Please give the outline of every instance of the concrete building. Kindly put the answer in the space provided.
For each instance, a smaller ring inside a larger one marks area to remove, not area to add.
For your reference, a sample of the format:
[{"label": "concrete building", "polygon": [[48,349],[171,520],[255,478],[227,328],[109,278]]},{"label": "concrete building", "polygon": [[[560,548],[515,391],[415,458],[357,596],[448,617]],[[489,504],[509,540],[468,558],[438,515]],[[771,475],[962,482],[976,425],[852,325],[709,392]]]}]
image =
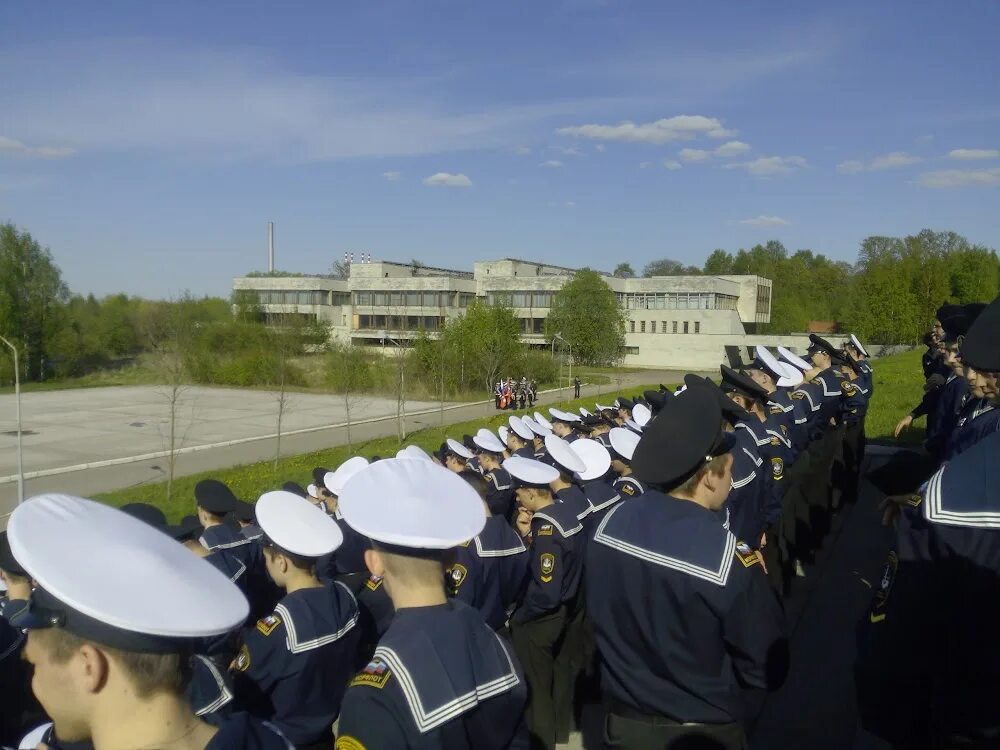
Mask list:
[{"label": "concrete building", "polygon": [[[321,276],[265,277],[234,278],[234,292],[250,295],[262,308],[269,323],[279,324],[294,318],[322,321],[329,324],[332,338],[357,345],[381,345],[384,334],[405,345],[422,329],[433,335],[447,319],[459,316],[476,299],[490,304],[504,297],[520,321],[523,341],[534,348],[548,346],[543,327],[554,296],[577,270],[508,258],[500,260],[475,262],[472,272],[382,261],[351,264],[347,280]],[[808,343],[804,336],[778,337],[761,335],[761,327],[770,321],[772,281],[758,276],[680,276],[622,279],[604,275],[627,313],[625,365],[640,367],[714,369],[737,347],[782,344],[801,351]]]}]

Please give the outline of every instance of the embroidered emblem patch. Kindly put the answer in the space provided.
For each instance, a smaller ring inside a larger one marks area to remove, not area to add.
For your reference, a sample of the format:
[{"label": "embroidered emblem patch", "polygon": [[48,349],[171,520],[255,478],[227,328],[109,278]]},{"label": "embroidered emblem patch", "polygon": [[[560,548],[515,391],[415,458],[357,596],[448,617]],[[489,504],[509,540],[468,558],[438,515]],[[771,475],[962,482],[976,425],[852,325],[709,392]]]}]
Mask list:
[{"label": "embroidered emblem patch", "polygon": [[281,619],[276,615],[272,614],[257,621],[256,629],[265,636],[269,636],[281,623]]},{"label": "embroidered emblem patch", "polygon": [[804,398],[805,398],[805,393],[800,391],[796,391],[791,394],[791,398],[796,400],[800,400]]},{"label": "embroidered emblem patch", "polygon": [[748,568],[760,562],[759,556],[747,543],[740,541],[736,544],[735,552],[736,556],[744,566]]},{"label": "embroidered emblem patch", "polygon": [[846,395],[852,395],[854,389],[854,385],[849,381],[845,380],[841,382],[841,388],[842,392]]},{"label": "embroidered emblem patch", "polygon": [[770,439],[770,443],[772,446],[776,446],[780,445],[780,440],[776,437],[771,437]]},{"label": "embroidered emblem patch", "polygon": [[780,429],[783,435],[787,438],[788,434],[788,429],[786,425],[782,424],[781,426],[780,424]]},{"label": "embroidered emblem patch", "polygon": [[382,689],[391,676],[388,664],[379,657],[374,657],[368,664],[363,671],[357,674],[351,681],[350,686],[361,685],[365,685]]},{"label": "embroidered emblem patch", "polygon": [[619,491],[629,496],[634,496],[635,492],[635,488],[630,484],[624,484],[619,487]]},{"label": "embroidered emblem patch", "polygon": [[460,587],[467,576],[467,570],[465,566],[457,563],[447,571],[447,581],[450,592],[453,596],[457,594]]},{"label": "embroidered emblem patch", "polygon": [[536,536],[552,536],[554,532],[552,524],[545,524],[540,526]]},{"label": "embroidered emblem patch", "polygon": [[248,647],[245,643],[239,651],[235,661],[236,669],[241,672],[245,672],[249,669],[251,662],[250,652]]},{"label": "embroidered emblem patch", "polygon": [[382,578],[372,575],[367,580],[365,585],[369,590],[374,591],[381,587],[382,583]]},{"label": "embroidered emblem patch", "polygon": [[354,737],[347,735],[342,735],[336,739],[335,750],[366,750],[366,746]]},{"label": "embroidered emblem patch", "polygon": [[879,583],[879,589],[875,595],[872,611],[870,614],[870,622],[875,623],[883,621],[886,616],[884,609],[888,599],[898,568],[898,557],[893,550],[889,555]]},{"label": "embroidered emblem patch", "polygon": [[779,480],[783,478],[783,468],[784,470],[783,460],[779,457],[771,457],[772,469],[772,475],[775,480]]},{"label": "embroidered emblem patch", "polygon": [[918,494],[913,494],[907,498],[907,504],[913,507],[919,507],[922,500],[922,496]]},{"label": "embroidered emblem patch", "polygon": [[555,554],[550,553],[543,553],[540,557],[540,564],[541,580],[546,583],[551,581],[556,562]]},{"label": "embroidered emblem patch", "polygon": [[775,405],[776,406],[771,406],[769,410],[771,415],[778,415],[783,413],[783,410],[781,406]]}]

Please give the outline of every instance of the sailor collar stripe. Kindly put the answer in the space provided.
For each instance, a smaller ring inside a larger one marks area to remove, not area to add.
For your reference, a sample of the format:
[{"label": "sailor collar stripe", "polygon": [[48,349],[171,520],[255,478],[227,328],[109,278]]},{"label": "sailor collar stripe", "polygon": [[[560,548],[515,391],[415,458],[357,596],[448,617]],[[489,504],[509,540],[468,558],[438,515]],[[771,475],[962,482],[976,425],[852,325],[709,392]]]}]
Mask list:
[{"label": "sailor collar stripe", "polygon": [[738,489],[748,484],[756,478],[756,472],[752,471],[749,475],[739,480],[733,479],[731,481],[731,489]]},{"label": "sailor collar stripe", "polygon": [[[565,529],[562,524],[552,517],[542,512],[535,512],[532,519],[539,518],[555,526],[563,537],[569,537],[583,530],[582,524],[578,523],[576,526],[569,529]],[[589,505],[588,507],[588,514],[589,512]]]},{"label": "sailor collar stripe", "polygon": [[928,482],[922,505],[924,509],[924,516],[930,521],[946,525],[976,528],[1000,529],[1000,512],[995,511],[965,512],[946,510],[943,506],[942,479],[946,466],[940,469]]},{"label": "sailor collar stripe", "polygon": [[791,441],[783,436],[779,431],[770,430],[766,430],[767,434],[768,434],[776,438],[784,445],[788,448],[791,448]]},{"label": "sailor collar stripe", "polygon": [[214,545],[210,547],[204,542],[204,535],[198,540],[211,551],[219,550],[232,549],[250,544],[251,544],[252,540],[246,538],[236,541]]},{"label": "sailor collar stripe", "polygon": [[828,378],[821,376],[816,379],[823,385],[824,396],[830,397],[835,396],[840,396],[842,392],[841,388],[838,386],[835,390],[830,390],[828,383]]},{"label": "sailor collar stripe", "polygon": [[[356,611],[353,617],[342,627],[336,632],[299,643],[293,617],[284,604],[278,604],[275,608],[275,613],[279,615],[286,627],[286,645],[291,653],[298,653],[318,648],[338,640],[351,630],[357,624],[360,614]],[[353,598],[349,589],[340,582],[335,583],[340,586]]]},{"label": "sailor collar stripe", "polygon": [[375,650],[373,658],[382,658],[397,678],[413,719],[419,731],[424,734],[456,718],[485,700],[504,693],[521,683],[507,648],[501,639],[497,637],[498,642],[503,650],[509,669],[508,673],[481,685],[477,685],[473,690],[429,711],[425,709],[412,677],[395,651],[387,646],[380,646]]},{"label": "sailor collar stripe", "polygon": [[501,485],[498,481],[494,472],[490,472],[490,473],[484,476],[488,477],[498,491],[502,491],[510,489],[512,485],[508,484]]},{"label": "sailor collar stripe", "polygon": [[229,578],[234,583],[243,576],[247,569],[247,567],[240,559],[231,558],[239,565],[239,569],[234,572]]},{"label": "sailor collar stripe", "polygon": [[620,494],[615,494],[615,495],[603,502],[595,505],[596,504],[591,503],[591,512],[594,512],[602,510],[622,500]]},{"label": "sailor collar stripe", "polygon": [[746,448],[744,446],[743,452],[753,461],[755,465],[759,467],[762,463],[762,459],[758,456],[755,455]]},{"label": "sailor collar stripe", "polygon": [[790,404],[786,405],[770,400],[766,403],[768,407],[776,407],[780,409],[786,413],[793,411],[794,407]]},{"label": "sailor collar stripe", "polygon": [[497,550],[485,549],[479,535],[473,539],[475,546],[477,555],[481,558],[490,558],[511,556],[519,554],[526,551],[526,547],[520,539],[518,541],[519,547]]},{"label": "sailor collar stripe", "polygon": [[614,515],[623,506],[619,506],[607,514],[595,532],[594,541],[618,550],[633,557],[696,577],[720,586],[726,585],[735,555],[737,540],[732,533],[726,531],[726,542],[719,566],[715,571],[681,560],[654,552],[622,540],[605,533],[605,527]]},{"label": "sailor collar stripe", "polygon": [[194,711],[197,716],[202,716],[215,712],[232,701],[234,696],[227,687],[221,674],[212,661],[204,656],[195,654],[195,658],[199,660],[209,671],[215,681],[219,691],[219,695],[216,700]]},{"label": "sailor collar stripe", "polygon": [[811,411],[815,412],[820,410],[820,406],[815,403],[812,398],[808,391],[804,389],[798,389],[792,393],[802,394],[809,402]]},{"label": "sailor collar stripe", "polygon": [[754,430],[748,425],[742,422],[736,425],[736,429],[744,429],[752,435],[757,446],[769,445],[770,441],[769,437],[760,438]]}]

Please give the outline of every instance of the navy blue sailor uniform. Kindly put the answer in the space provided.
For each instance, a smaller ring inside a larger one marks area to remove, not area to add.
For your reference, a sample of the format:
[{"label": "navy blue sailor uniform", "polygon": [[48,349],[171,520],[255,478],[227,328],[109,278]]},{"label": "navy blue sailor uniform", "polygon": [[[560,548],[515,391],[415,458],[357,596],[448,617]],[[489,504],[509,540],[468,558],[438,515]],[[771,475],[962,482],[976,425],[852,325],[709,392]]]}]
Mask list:
[{"label": "navy blue sailor uniform", "polygon": [[445,570],[446,587],[449,595],[479,610],[489,626],[498,631],[506,625],[508,614],[519,596],[527,573],[528,553],[523,541],[514,529],[501,516],[489,516],[482,532],[475,538],[453,550],[454,558]]},{"label": "navy blue sailor uniform", "polygon": [[927,427],[925,447],[929,454],[942,461],[947,451],[947,444],[956,426],[961,411],[969,396],[968,380],[952,372],[947,378],[944,385],[937,390],[941,392],[933,406],[933,412],[927,415]]},{"label": "navy blue sailor uniform", "polygon": [[563,488],[554,493],[557,503],[565,506],[569,508],[578,521],[582,522],[592,511],[591,504],[581,488],[575,485]]},{"label": "navy blue sailor uniform", "polygon": [[359,639],[357,602],[345,584],[336,582],[319,588],[300,589],[285,596],[271,614],[244,631],[244,642],[235,661],[237,694],[240,704],[254,715],[272,722],[297,746],[309,745],[330,738],[331,727],[339,712],[346,684],[355,668],[354,658]]},{"label": "navy blue sailor uniform", "polygon": [[512,456],[518,456],[531,459],[535,458],[535,452],[533,444],[530,443],[516,450],[511,453]]},{"label": "navy blue sailor uniform", "polygon": [[646,490],[646,486],[632,475],[623,475],[614,480],[612,487],[625,499],[641,496]]},{"label": "navy blue sailor uniform", "polygon": [[195,715],[212,724],[217,725],[233,712],[234,688],[232,677],[229,673],[218,668],[209,657],[199,654],[193,654],[189,660],[191,677],[185,690],[187,700]]},{"label": "navy blue sailor uniform", "polygon": [[807,408],[800,399],[793,399],[789,390],[783,388],[779,388],[770,394],[767,406],[769,416],[776,417],[779,423],[785,425],[788,431],[796,457],[808,447],[810,439]]},{"label": "navy blue sailor uniform", "polygon": [[590,511],[583,522],[589,539],[593,529],[613,506],[622,500],[622,495],[607,481],[606,477],[600,477],[582,483],[582,490],[590,505]]},{"label": "navy blue sailor uniform", "polygon": [[749,430],[737,429],[734,433],[736,444],[732,452],[733,458],[731,488],[722,513],[722,526],[755,548],[759,545],[760,537],[764,530],[764,505],[767,500],[767,489],[763,461],[758,451],[755,435]]},{"label": "navy blue sailor uniform", "polygon": [[484,473],[483,475],[487,482],[487,490],[486,501],[491,514],[510,519],[514,506],[515,492],[512,478],[506,470],[501,467]]},{"label": "navy blue sailor uniform", "polygon": [[903,507],[896,525],[895,540],[861,633],[854,675],[863,727],[900,748],[995,747],[1000,729],[996,698],[1000,675],[1000,650],[996,646],[996,624],[1000,619],[1000,438],[996,432],[979,441],[929,479],[922,494],[914,494]]},{"label": "navy blue sailor uniform", "polygon": [[16,599],[0,599],[0,685],[4,686],[3,704],[0,708],[0,742],[15,746],[30,728],[40,723],[44,715],[31,690],[32,671],[29,664],[21,657],[26,639],[24,632],[8,622],[8,616],[28,606],[28,601]]},{"label": "navy blue sailor uniform", "polygon": [[527,690],[520,668],[507,643],[484,623],[479,613],[461,602],[452,600],[442,605],[400,609],[366,668],[352,679],[344,698],[336,750],[496,750],[528,747],[523,715]]},{"label": "navy blue sailor uniform", "polygon": [[946,443],[943,460],[950,461],[974,445],[988,435],[1000,431],[1000,412],[988,398],[970,398],[963,406],[953,430]]},{"label": "navy blue sailor uniform", "polygon": [[783,678],[787,666],[784,616],[780,604],[770,588],[755,552],[718,524],[716,514],[693,502],[679,500],[649,488],[640,503],[624,502],[612,509],[599,526],[587,548],[585,583],[589,616],[594,625],[601,662],[601,682],[609,702],[608,731],[617,735],[616,722],[660,717],[668,721],[723,725],[735,725],[741,715],[739,683],[756,688],[774,688]]}]

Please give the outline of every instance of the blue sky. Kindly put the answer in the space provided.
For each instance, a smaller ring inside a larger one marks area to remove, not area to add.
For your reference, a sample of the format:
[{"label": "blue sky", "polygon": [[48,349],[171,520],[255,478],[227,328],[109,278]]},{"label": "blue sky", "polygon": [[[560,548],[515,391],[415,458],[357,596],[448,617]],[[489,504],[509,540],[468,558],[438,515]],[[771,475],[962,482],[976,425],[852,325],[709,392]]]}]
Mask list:
[{"label": "blue sky", "polygon": [[607,269],[626,259],[638,270],[651,259],[669,257],[699,266],[716,246],[734,250],[773,238],[852,262],[864,236],[949,228],[987,246],[1000,246],[1000,4],[992,2],[693,3],[568,0],[545,2],[179,2],[2,3],[0,11],[0,221],[13,221],[50,247],[73,291],[166,297],[182,292],[228,294],[232,277],[266,265],[266,220],[275,220],[277,265],[282,269],[322,273],[346,251],[469,269],[474,260],[510,256]]}]

